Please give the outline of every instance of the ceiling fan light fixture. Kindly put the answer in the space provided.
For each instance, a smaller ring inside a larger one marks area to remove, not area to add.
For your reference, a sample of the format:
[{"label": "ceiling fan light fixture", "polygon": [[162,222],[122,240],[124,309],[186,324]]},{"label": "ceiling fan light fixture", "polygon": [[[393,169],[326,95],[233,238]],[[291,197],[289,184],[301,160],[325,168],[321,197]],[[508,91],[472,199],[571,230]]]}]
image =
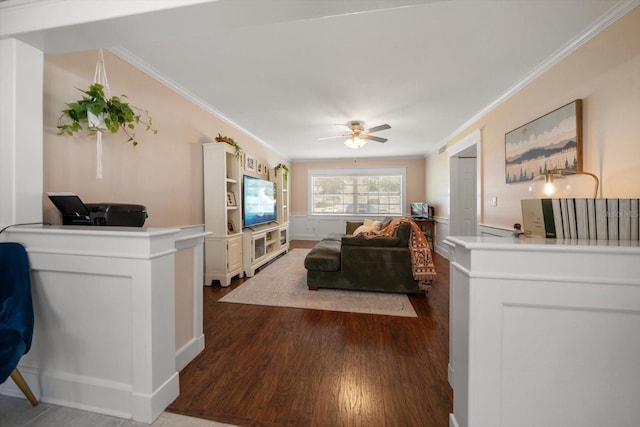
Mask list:
[{"label": "ceiling fan light fixture", "polygon": [[357,136],[354,136],[349,138],[344,142],[346,146],[352,149],[358,149],[363,147],[367,142],[366,140],[362,139]]}]

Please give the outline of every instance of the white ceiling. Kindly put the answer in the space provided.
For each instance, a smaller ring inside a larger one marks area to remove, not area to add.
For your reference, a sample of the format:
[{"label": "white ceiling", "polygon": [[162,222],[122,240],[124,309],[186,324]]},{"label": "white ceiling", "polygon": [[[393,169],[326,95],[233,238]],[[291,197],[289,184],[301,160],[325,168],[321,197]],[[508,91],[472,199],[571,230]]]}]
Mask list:
[{"label": "white ceiling", "polygon": [[[291,160],[422,156],[434,152],[467,122],[491,107],[593,35],[638,2],[634,0],[465,0],[220,0],[166,10],[11,35],[52,54],[101,47],[105,47],[205,106]],[[384,144],[371,142],[357,151],[345,147],[339,139],[318,142],[319,137],[338,135],[344,130],[336,125],[351,120],[364,120],[369,127],[388,122],[392,128],[375,134],[390,140]]]}]

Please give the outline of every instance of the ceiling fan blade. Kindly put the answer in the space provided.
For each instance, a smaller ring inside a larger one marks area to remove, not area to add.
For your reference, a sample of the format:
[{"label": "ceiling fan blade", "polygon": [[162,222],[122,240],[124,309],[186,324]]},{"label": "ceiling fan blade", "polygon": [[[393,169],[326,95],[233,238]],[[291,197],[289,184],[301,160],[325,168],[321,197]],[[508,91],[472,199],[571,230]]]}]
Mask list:
[{"label": "ceiling fan blade", "polygon": [[370,140],[377,142],[383,143],[387,141],[388,139],[375,136],[371,135],[360,135],[360,137],[361,139]]},{"label": "ceiling fan blade", "polygon": [[337,136],[333,136],[321,137],[317,139],[320,140],[324,140],[333,139],[342,138],[346,138],[349,136],[341,135],[335,135]]},{"label": "ceiling fan blade", "polygon": [[392,128],[391,127],[391,126],[387,124],[383,124],[383,125],[376,126],[365,130],[366,133],[370,133],[388,129]]}]

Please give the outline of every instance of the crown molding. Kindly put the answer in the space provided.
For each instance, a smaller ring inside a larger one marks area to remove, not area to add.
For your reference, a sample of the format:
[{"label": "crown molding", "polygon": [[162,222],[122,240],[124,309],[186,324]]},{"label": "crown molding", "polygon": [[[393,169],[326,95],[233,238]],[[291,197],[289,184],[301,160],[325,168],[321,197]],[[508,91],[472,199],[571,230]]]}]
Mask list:
[{"label": "crown molding", "polygon": [[119,1],[115,2],[76,0],[9,0],[0,2],[0,38],[13,37],[25,33],[82,24],[140,14],[195,5],[219,0],[167,0],[159,1],[137,0]]},{"label": "crown molding", "polygon": [[236,123],[192,92],[179,85],[172,80],[126,49],[122,47],[108,48],[107,50],[133,66],[141,70],[172,90],[186,98],[203,109],[256,141],[283,158],[288,161],[289,157],[278,150],[248,130]]},{"label": "crown molding", "polygon": [[500,96],[495,100],[470,118],[460,126],[452,133],[441,142],[441,144],[446,144],[461,133],[468,129],[472,124],[479,120],[543,74],[593,38],[603,30],[636,7],[640,5],[640,0],[626,0],[613,7],[604,15],[590,27],[580,34],[576,36],[535,68],[519,82]]}]

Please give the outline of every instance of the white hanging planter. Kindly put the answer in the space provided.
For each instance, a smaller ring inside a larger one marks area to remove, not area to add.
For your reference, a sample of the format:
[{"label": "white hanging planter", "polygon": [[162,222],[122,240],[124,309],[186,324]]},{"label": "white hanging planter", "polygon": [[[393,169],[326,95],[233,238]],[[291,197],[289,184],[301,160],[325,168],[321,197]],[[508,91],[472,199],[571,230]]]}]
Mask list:
[{"label": "white hanging planter", "polygon": [[[100,49],[94,77],[94,82],[90,85],[88,90],[82,90],[83,98],[75,102],[65,104],[67,108],[62,110],[62,114],[58,120],[59,134],[73,135],[83,129],[83,123],[89,130],[89,135],[96,135],[96,178],[102,178],[102,134],[106,132],[114,133],[120,130],[126,133],[133,146],[137,145],[134,128],[138,124],[144,125],[147,131],[151,131],[155,134],[156,130],[152,129],[151,118],[146,110],[140,114],[134,112],[131,106],[119,98],[111,96],[104,63],[103,49]],[[90,111],[102,111],[97,116]],[[108,127],[104,122],[111,119]]]},{"label": "white hanging planter", "polygon": [[106,127],[104,119],[104,114],[102,113],[97,116],[87,110],[87,117],[88,127],[93,130],[96,131],[104,132],[108,130]]}]

